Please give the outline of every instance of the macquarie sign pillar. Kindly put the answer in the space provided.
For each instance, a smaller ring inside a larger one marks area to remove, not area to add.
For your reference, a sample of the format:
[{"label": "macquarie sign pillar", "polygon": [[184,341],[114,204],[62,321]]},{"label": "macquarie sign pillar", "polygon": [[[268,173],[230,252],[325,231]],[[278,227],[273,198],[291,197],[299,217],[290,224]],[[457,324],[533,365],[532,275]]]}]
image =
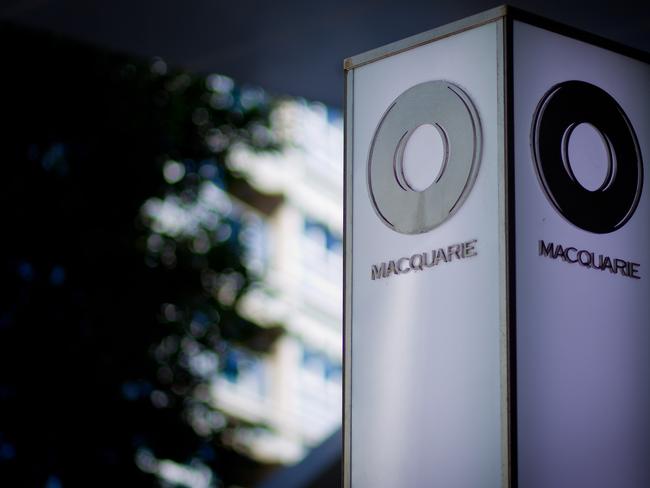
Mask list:
[{"label": "macquarie sign pillar", "polygon": [[345,487],[542,488],[647,488],[650,484],[650,206],[646,177],[650,155],[650,68],[648,55],[506,7],[502,7],[346,60],[345,319],[344,477]]}]

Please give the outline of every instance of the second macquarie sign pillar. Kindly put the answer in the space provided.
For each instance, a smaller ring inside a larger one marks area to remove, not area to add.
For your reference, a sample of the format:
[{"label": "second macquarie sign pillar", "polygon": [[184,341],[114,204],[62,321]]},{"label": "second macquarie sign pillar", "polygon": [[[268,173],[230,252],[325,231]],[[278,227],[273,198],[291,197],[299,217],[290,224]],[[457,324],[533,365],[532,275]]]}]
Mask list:
[{"label": "second macquarie sign pillar", "polygon": [[650,485],[650,208],[645,182],[650,146],[650,68],[646,55],[504,7],[346,60],[345,362],[344,481],[351,487],[440,486],[446,488],[492,488],[514,486],[537,488],[613,487],[644,488]]}]

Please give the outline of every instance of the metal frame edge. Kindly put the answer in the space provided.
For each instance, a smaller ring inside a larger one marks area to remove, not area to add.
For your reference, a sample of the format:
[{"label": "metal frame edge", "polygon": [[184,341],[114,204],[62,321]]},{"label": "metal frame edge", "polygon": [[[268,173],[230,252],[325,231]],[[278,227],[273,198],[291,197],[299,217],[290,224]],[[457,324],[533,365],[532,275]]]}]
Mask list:
[{"label": "metal frame edge", "polygon": [[503,46],[504,62],[504,97],[503,104],[504,138],[503,143],[504,151],[505,202],[506,207],[505,220],[505,233],[506,250],[504,268],[506,279],[505,298],[507,306],[507,326],[504,339],[507,345],[507,391],[508,401],[507,405],[508,429],[508,460],[509,488],[518,488],[517,382],[517,351],[516,268],[516,260],[515,169],[514,146],[514,106],[513,79],[514,75],[513,54],[513,15],[507,15],[504,20],[504,42]]},{"label": "metal frame edge", "polygon": [[508,253],[508,211],[507,198],[508,192],[507,183],[506,114],[506,82],[507,78],[506,67],[506,21],[502,18],[497,23],[497,50],[496,54],[497,66],[497,110],[498,190],[499,220],[498,224],[499,246],[499,261],[503,264],[499,265],[499,291],[500,363],[501,421],[501,484],[502,488],[510,488],[510,420],[509,397],[510,393],[509,382],[509,349],[508,336],[509,322],[508,285],[509,281],[507,269]]},{"label": "metal frame edge", "polygon": [[484,24],[492,22],[506,15],[509,8],[503,5],[486,11],[461,19],[427,31],[388,44],[351,57],[344,60],[344,69],[348,70],[415,48],[464,31],[478,27]]},{"label": "metal frame edge", "polygon": [[494,8],[394,42],[344,59],[344,69],[349,70],[405,51],[497,20],[506,17],[523,22],[613,51],[650,64],[650,53],[563,23],[507,5],[502,5]]},{"label": "metal frame edge", "polygon": [[343,265],[344,274],[343,291],[343,361],[344,365],[343,386],[343,455],[342,464],[343,488],[351,488],[351,430],[352,350],[351,346],[352,338],[351,330],[352,310],[352,272],[351,265],[353,236],[352,231],[352,175],[353,153],[353,103],[354,71],[345,71],[344,120],[344,213],[343,217],[344,225],[344,242]]}]

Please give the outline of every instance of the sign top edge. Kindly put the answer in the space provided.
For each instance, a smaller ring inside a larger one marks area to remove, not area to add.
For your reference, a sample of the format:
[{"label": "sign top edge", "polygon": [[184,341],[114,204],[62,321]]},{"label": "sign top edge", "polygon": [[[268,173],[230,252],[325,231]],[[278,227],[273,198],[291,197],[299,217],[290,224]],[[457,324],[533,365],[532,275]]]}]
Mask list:
[{"label": "sign top edge", "polygon": [[394,42],[345,59],[343,64],[346,71],[383,59],[431,42],[505,18],[521,21],[563,35],[592,44],[646,63],[650,64],[650,52],[635,48],[626,45],[584,30],[577,28],[507,5],[502,5],[494,8]]},{"label": "sign top edge", "polygon": [[346,71],[405,51],[437,40],[445,37],[495,21],[506,16],[509,7],[503,5],[432,29],[385,45],[345,59],[343,64]]}]

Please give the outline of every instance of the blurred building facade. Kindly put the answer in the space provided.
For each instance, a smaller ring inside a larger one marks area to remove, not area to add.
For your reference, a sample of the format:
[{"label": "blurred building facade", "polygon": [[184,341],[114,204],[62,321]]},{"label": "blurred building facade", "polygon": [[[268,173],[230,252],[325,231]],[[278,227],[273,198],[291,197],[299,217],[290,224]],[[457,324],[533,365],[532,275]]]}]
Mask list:
[{"label": "blurred building facade", "polygon": [[272,132],[284,148],[278,152],[257,153],[245,146],[233,148],[227,164],[246,181],[247,188],[234,193],[234,201],[247,225],[245,236],[249,268],[257,278],[257,283],[240,303],[242,315],[262,327],[280,327],[281,333],[268,352],[232,351],[227,359],[226,367],[213,386],[214,405],[225,414],[252,427],[235,431],[233,444],[255,459],[267,463],[291,463],[299,461],[309,449],[321,443],[340,427],[342,396],[342,238],[343,132],[341,116],[322,105],[293,100],[280,102],[272,115]]}]

